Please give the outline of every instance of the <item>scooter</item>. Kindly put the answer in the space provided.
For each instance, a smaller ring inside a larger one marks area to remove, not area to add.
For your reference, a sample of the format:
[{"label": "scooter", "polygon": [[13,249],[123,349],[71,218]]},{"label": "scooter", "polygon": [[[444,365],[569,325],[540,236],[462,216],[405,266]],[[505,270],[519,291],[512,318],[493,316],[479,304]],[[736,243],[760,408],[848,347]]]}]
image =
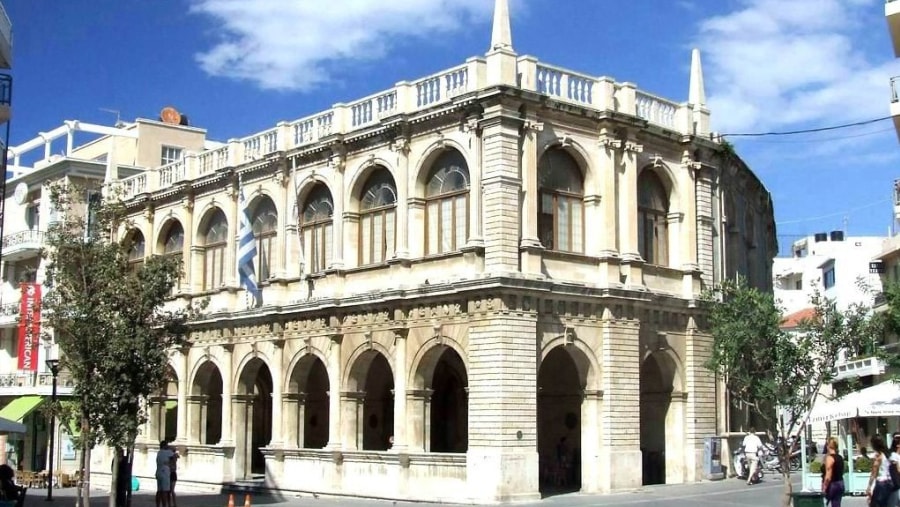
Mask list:
[{"label": "scooter", "polygon": [[[743,480],[747,480],[748,469],[749,461],[742,447],[734,451],[732,461],[735,474],[736,477]],[[763,464],[762,460],[760,458],[757,468],[755,476],[750,482],[757,483],[761,481],[764,475]]]}]

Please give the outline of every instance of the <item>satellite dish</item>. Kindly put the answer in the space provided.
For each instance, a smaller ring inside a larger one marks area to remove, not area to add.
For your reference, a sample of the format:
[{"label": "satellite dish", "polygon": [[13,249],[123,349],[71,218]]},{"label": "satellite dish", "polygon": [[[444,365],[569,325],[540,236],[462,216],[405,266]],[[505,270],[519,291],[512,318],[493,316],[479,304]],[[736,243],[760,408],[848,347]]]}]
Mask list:
[{"label": "satellite dish", "polygon": [[162,122],[169,124],[177,125],[181,125],[181,115],[175,108],[171,107],[166,107],[161,110],[160,115]]},{"label": "satellite dish", "polygon": [[28,192],[28,186],[25,182],[21,182],[17,184],[14,190],[14,197],[15,201],[19,206],[25,203],[27,198]]}]

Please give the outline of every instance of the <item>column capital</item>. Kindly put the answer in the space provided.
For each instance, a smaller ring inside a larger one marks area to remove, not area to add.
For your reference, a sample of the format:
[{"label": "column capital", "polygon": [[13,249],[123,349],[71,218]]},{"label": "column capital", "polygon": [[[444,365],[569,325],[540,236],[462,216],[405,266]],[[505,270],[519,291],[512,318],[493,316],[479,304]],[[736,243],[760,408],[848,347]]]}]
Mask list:
[{"label": "column capital", "polygon": [[393,332],[394,340],[394,346],[400,341],[404,341],[408,338],[409,329],[404,326],[400,327],[392,328],[391,331]]}]

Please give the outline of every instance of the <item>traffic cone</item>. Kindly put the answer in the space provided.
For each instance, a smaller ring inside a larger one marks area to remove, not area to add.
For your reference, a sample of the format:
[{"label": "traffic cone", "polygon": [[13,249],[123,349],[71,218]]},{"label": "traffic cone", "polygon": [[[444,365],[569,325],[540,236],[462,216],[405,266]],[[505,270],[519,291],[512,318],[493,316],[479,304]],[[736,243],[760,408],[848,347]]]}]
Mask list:
[{"label": "traffic cone", "polygon": [[250,494],[246,494],[245,497],[244,507],[252,507],[251,504],[251,496]]},{"label": "traffic cone", "polygon": [[227,507],[235,507],[234,498],[234,494],[232,493],[233,494],[229,494],[229,498],[228,500]]}]

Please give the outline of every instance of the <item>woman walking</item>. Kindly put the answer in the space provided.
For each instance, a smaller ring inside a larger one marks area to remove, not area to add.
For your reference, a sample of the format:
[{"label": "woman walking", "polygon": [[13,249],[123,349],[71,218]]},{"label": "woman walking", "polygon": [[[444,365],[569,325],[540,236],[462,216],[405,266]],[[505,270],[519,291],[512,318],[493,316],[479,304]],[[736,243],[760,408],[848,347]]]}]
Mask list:
[{"label": "woman walking", "polygon": [[874,453],[872,465],[872,471],[870,476],[866,492],[870,507],[889,507],[889,500],[891,496],[892,488],[892,483],[889,470],[891,464],[889,454],[884,441],[880,436],[876,435],[870,441]]},{"label": "woman walking", "polygon": [[838,442],[835,437],[831,437],[827,440],[826,447],[826,455],[824,463],[822,486],[822,492],[829,506],[834,507],[841,507],[841,501],[845,491],[843,479],[844,471],[844,460],[842,455],[838,451]]}]

